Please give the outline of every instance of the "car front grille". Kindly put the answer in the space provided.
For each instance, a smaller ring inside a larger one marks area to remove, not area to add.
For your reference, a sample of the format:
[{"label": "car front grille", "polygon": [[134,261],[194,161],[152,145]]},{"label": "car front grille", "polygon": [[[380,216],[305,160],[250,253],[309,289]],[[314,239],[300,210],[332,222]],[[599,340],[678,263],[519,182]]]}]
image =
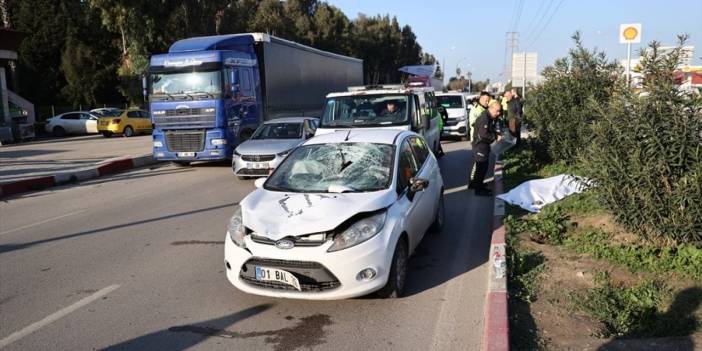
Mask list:
[{"label": "car front grille", "polygon": [[236,172],[237,175],[248,176],[267,176],[269,173],[269,169],[253,169],[243,168]]},{"label": "car front grille", "polygon": [[459,120],[457,119],[448,119],[445,124],[447,126],[454,126],[458,124],[459,122]]},{"label": "car front grille", "polygon": [[275,155],[242,155],[241,157],[243,161],[256,162],[262,162],[271,161],[275,159]]},{"label": "car front grille", "polygon": [[315,292],[331,290],[337,288],[342,285],[333,274],[322,265],[316,262],[304,261],[297,261],[257,258],[252,258],[243,265],[239,275],[240,278],[248,284],[262,288],[277,290],[287,290],[298,291],[292,286],[282,283],[267,281],[258,281],[255,277],[255,266],[281,269],[291,273],[300,281],[301,292]]},{"label": "car front grille", "polygon": [[[286,239],[293,241],[295,247],[314,247],[323,245],[327,241],[326,234],[323,240],[305,240],[299,237],[286,237]],[[266,245],[275,245],[276,241],[262,236],[257,236],[252,234],[250,237],[256,243]]]},{"label": "car front grille", "polygon": [[165,133],[166,144],[169,151],[174,152],[198,152],[204,150],[205,138],[205,130],[200,130],[198,131],[169,131]]}]

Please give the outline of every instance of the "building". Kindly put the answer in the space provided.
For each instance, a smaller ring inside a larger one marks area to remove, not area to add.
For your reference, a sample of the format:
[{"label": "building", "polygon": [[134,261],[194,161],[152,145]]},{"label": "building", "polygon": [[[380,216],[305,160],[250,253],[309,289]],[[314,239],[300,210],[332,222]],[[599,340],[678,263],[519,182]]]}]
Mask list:
[{"label": "building", "polygon": [[33,104],[15,93],[12,89],[17,86],[17,77],[15,73],[16,61],[18,58],[18,49],[26,34],[5,28],[0,28],[0,142],[6,143],[7,142],[20,141],[33,138],[34,134],[35,113]]}]

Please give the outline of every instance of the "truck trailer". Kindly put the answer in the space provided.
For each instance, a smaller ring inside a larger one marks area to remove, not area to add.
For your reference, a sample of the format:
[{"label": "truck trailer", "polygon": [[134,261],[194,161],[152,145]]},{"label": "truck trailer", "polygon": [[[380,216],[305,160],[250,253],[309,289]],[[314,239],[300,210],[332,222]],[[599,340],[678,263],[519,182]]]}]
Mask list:
[{"label": "truck trailer", "polygon": [[151,115],[154,126],[153,139],[153,155],[155,159],[172,161],[185,166],[194,161],[212,161],[230,159],[235,146],[249,138],[262,121],[281,117],[302,116],[320,116],[326,95],[333,91],[344,90],[349,86],[363,84],[363,64],[362,60],[323,51],[262,33],[249,33],[190,38],[175,42],[166,53],[151,56],[145,90],[148,94]]}]

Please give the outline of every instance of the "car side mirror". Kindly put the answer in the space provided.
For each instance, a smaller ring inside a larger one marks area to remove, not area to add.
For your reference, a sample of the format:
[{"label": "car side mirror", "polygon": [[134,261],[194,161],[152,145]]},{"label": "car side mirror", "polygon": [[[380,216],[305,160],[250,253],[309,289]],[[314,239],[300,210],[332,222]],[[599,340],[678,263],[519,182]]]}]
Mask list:
[{"label": "car side mirror", "polygon": [[263,188],[264,183],[266,182],[267,178],[259,178],[255,180],[254,184],[256,187],[257,188]]},{"label": "car side mirror", "polygon": [[409,182],[410,191],[413,193],[423,191],[428,187],[429,183],[429,181],[425,179],[419,178],[411,178]]}]

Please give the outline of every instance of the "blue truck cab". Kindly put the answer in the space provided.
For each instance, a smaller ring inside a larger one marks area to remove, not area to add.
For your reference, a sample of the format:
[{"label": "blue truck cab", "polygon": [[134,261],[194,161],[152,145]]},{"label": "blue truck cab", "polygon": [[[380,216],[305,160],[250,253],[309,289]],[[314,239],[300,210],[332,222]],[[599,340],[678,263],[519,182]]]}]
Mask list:
[{"label": "blue truck cab", "polygon": [[151,56],[146,86],[154,128],[153,137],[153,155],[155,159],[185,164],[195,161],[210,161],[231,159],[234,147],[249,138],[262,121],[279,117],[319,115],[326,94],[330,91],[358,83],[363,77],[361,60],[325,52],[261,33],[249,33],[191,38],[175,42],[166,53]]}]

